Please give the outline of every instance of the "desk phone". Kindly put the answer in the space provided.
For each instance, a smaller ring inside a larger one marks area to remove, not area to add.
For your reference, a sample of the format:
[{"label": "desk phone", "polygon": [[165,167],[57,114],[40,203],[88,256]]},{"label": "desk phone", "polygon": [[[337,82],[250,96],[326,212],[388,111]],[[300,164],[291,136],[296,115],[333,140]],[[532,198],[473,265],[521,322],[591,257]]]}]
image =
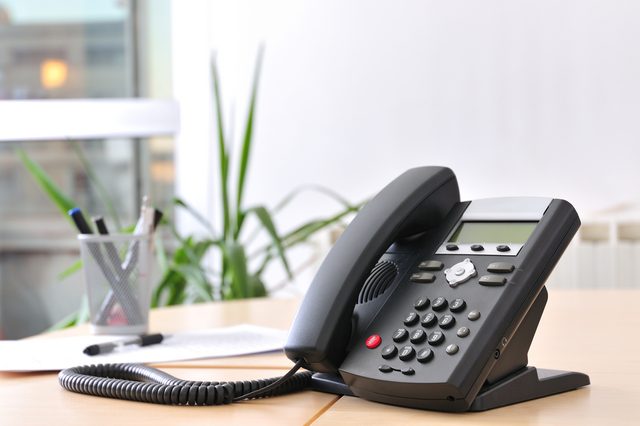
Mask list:
[{"label": "desk phone", "polygon": [[[298,311],[285,346],[285,353],[296,365],[287,375],[264,382],[184,382],[145,366],[121,365],[102,367],[81,367],[60,372],[60,382],[68,389],[105,396],[172,404],[197,405],[224,403],[305,389],[359,396],[369,400],[394,405],[442,411],[480,411],[575,389],[590,384],[587,374],[529,368],[527,352],[548,298],[544,283],[581,224],[573,205],[561,199],[526,197],[494,198],[460,202],[456,177],[450,169],[442,167],[422,167],[409,170],[393,181],[366,205],[346,229],[320,267]],[[155,390],[132,389],[149,383],[133,383],[129,392],[118,391],[118,379],[151,381]],[[301,367],[309,371],[294,374]]]}]

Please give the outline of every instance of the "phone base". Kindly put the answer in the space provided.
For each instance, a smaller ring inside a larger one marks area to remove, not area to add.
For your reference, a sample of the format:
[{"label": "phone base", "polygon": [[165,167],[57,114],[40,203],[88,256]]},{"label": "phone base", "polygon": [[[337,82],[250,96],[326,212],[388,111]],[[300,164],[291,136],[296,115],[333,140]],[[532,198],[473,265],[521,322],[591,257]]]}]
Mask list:
[{"label": "phone base", "polygon": [[576,389],[590,384],[589,376],[582,373],[556,370],[540,369],[533,367],[527,367],[514,373],[491,385],[484,388],[479,392],[468,411],[483,411],[504,406],[548,396]]},{"label": "phone base", "polygon": [[[556,370],[540,369],[533,367],[526,367],[521,370],[510,375],[491,385],[486,385],[478,394],[468,411],[483,411],[544,397],[576,389],[590,384],[590,378],[585,374],[581,373]],[[338,375],[325,373],[315,373],[312,378],[311,389],[317,391],[341,395],[355,396]]]}]

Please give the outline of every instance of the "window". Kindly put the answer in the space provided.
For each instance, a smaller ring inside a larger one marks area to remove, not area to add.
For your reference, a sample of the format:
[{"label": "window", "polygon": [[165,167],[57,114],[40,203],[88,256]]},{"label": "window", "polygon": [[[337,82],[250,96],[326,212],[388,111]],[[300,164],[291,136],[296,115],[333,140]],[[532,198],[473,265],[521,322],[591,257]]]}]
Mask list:
[{"label": "window", "polygon": [[87,174],[80,159],[84,156],[105,186],[124,225],[135,220],[142,194],[149,194],[157,205],[168,205],[173,193],[173,136],[178,127],[178,110],[174,102],[166,99],[170,92],[169,12],[169,0],[140,1],[108,0],[0,0],[0,116],[4,117],[0,131],[0,337],[16,338],[42,331],[78,307],[84,290],[80,273],[63,282],[57,276],[77,258],[78,249],[74,231],[66,220],[34,183],[15,153],[20,148],[42,166],[69,195],[89,214],[109,216],[102,203],[100,191]]}]

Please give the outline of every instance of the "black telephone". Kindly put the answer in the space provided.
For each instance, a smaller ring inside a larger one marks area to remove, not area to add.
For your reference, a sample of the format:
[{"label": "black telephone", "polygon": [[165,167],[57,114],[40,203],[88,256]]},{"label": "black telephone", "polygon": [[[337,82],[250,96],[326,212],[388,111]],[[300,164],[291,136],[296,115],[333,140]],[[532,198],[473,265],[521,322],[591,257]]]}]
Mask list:
[{"label": "black telephone", "polygon": [[[579,388],[590,383],[586,374],[527,368],[527,352],[548,298],[544,283],[581,224],[575,209],[565,200],[525,197],[485,199],[460,203],[456,177],[448,167],[423,167],[409,170],[388,185],[360,211],[325,259],[306,295],[290,331],[284,353],[297,364],[287,375],[264,382],[185,382],[143,365],[118,365],[79,367],[60,372],[60,383],[69,390],[103,396],[166,404],[211,405],[279,394],[307,388],[357,396],[374,401],[403,406],[444,411],[480,411]],[[316,374],[294,372],[302,366]]]},{"label": "black telephone", "polygon": [[588,375],[527,368],[527,353],[547,299],[544,283],[581,223],[575,210],[567,201],[547,198],[500,198],[460,202],[456,177],[449,168],[423,167],[409,170],[391,183],[366,205],[345,231],[326,258],[310,287],[293,324],[285,350],[288,357],[313,371],[340,374],[348,390],[329,375],[314,377],[317,388],[333,389],[375,401],[403,406],[448,411],[483,410],[589,385]]}]

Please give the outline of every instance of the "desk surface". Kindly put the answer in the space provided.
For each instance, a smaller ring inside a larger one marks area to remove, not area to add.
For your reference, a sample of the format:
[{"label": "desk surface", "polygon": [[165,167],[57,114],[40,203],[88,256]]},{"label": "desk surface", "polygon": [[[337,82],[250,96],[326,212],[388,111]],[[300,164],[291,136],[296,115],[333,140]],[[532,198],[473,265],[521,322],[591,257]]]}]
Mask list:
[{"label": "desk surface", "polygon": [[[197,424],[258,422],[269,424],[302,424],[315,421],[319,424],[408,424],[417,421],[432,425],[469,423],[474,424],[639,424],[640,420],[636,405],[640,402],[640,345],[638,341],[640,326],[640,291],[629,290],[550,291],[549,301],[530,352],[530,365],[546,368],[580,371],[589,374],[592,384],[585,388],[550,397],[485,412],[460,414],[440,413],[382,405],[351,397],[341,397],[309,391],[285,396],[218,407],[171,407],[91,397],[68,392],[59,387],[55,373],[0,373],[0,421],[1,425],[26,424],[149,424]],[[150,323],[152,331],[172,332],[181,330],[207,328],[245,322],[287,329],[298,305],[295,300],[268,300],[264,299],[159,309],[151,312]],[[281,354],[260,355],[169,363],[155,365],[180,378],[195,380],[238,380],[282,375],[292,364]],[[87,333],[88,329],[83,326],[42,336],[73,335]]]}]

